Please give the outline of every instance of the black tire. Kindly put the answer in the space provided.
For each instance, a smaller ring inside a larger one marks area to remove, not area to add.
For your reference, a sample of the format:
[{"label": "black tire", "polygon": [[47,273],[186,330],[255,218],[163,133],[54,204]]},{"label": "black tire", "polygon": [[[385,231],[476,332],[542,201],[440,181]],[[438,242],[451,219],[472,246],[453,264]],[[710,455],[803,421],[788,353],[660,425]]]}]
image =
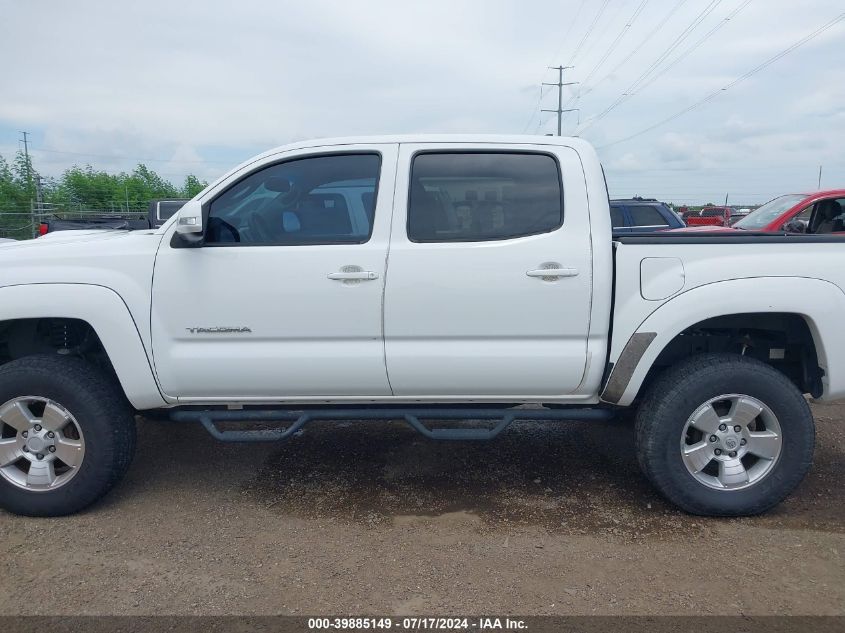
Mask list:
[{"label": "black tire", "polygon": [[[741,516],[759,514],[777,505],[795,489],[811,467],[815,440],[814,421],[807,402],[796,386],[782,373],[759,361],[734,354],[702,354],[683,361],[664,372],[648,389],[638,411],[635,429],[638,460],[642,469],[650,481],[668,500],[689,513],[716,516]],[[684,464],[680,448],[681,437],[688,419],[704,403],[721,395],[736,393],[751,396],[768,406],[777,418],[782,432],[780,454],[768,473],[757,482],[745,488],[716,490],[697,480]]]},{"label": "black tire", "polygon": [[77,472],[68,482],[54,490],[29,491],[17,486],[0,475],[0,507],[16,514],[41,517],[65,515],[80,511],[105,495],[126,473],[134,455],[136,436],[134,414],[115,380],[79,358],[56,355],[40,355],[19,359],[0,366],[0,405],[18,397],[33,396],[47,398],[59,404],[72,414],[85,439],[85,453]]}]

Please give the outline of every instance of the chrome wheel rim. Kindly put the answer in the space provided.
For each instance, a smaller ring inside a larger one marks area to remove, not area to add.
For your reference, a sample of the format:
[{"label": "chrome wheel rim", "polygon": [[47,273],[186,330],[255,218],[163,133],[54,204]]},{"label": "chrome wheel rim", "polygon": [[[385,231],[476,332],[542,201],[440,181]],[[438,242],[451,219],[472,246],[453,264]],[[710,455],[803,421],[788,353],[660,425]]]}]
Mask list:
[{"label": "chrome wheel rim", "polygon": [[85,454],[85,443],[81,428],[71,413],[58,403],[50,399],[36,396],[23,396],[11,400],[0,406],[0,476],[15,486],[28,491],[39,492],[54,490],[68,483],[78,472]]},{"label": "chrome wheel rim", "polygon": [[782,431],[778,420],[770,408],[754,397],[742,394],[724,394],[711,399],[699,407],[687,420],[682,433],[680,446],[682,460],[689,473],[700,483],[710,488],[723,491],[744,489],[757,484],[772,471],[782,451]]}]

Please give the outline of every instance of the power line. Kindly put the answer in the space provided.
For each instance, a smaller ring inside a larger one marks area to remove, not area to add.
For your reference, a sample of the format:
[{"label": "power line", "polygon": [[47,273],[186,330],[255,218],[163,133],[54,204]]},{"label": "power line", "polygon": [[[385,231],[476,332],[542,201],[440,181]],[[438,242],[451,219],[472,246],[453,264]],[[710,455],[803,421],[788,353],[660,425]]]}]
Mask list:
[{"label": "power line", "polygon": [[[599,60],[585,78],[582,83],[586,83],[604,63],[614,51],[634,22],[647,4],[649,0],[642,0],[632,15],[626,22],[622,29]],[[578,92],[571,97],[566,106],[572,105],[574,103],[578,103],[582,94]],[[570,110],[577,110],[579,113],[578,125],[580,125],[580,108],[570,108]],[[587,90],[586,94],[592,90]]]},{"label": "power line", "polygon": [[682,53],[645,83],[638,88],[637,92],[644,90],[690,54],[704,43],[710,39],[712,35],[723,27],[754,0],[746,0],[703,36],[694,44]]},{"label": "power line", "polygon": [[747,72],[720,89],[711,93],[700,100],[668,117],[638,132],[599,147],[602,149],[631,140],[676,119],[693,110],[713,100],[723,92],[725,92],[763,70],[780,59],[834,26],[845,18],[844,12],[832,20]]},{"label": "power line", "polygon": [[584,79],[582,83],[587,83],[608,58],[614,51],[632,25],[643,10],[649,0],[642,0],[617,36],[611,43],[608,49]]},{"label": "power line", "polygon": [[711,4],[706,7],[675,39],[670,45],[646,70],[641,78],[636,82],[632,88],[635,94],[639,90],[640,84],[663,63],[669,58],[669,57],[704,20],[720,5],[723,0],[712,0]]},{"label": "power line", "polygon": [[640,42],[631,52],[599,80],[585,90],[581,92],[580,96],[584,96],[595,90],[596,87],[612,76],[647,44],[651,41],[653,37],[683,5],[687,0],[679,0],[664,17]]},{"label": "power line", "polygon": [[597,23],[601,17],[610,1],[611,0],[604,0],[604,1],[595,17],[569,59],[570,63],[574,63],[574,62],[583,46],[586,41],[592,33]]},{"label": "power line", "polygon": [[587,129],[603,118],[621,104],[636,94],[641,83],[647,79],[659,66],[703,21],[723,0],[712,0],[673,41],[619,97],[600,113],[586,122],[584,126],[578,130],[579,134]]},{"label": "power line", "polygon": [[[585,5],[587,0],[582,0],[573,19],[569,24],[569,26],[561,39],[559,44],[554,54],[548,64],[549,68],[556,61],[563,47],[568,40],[568,38],[572,31]],[[542,82],[543,77],[541,77]]]}]

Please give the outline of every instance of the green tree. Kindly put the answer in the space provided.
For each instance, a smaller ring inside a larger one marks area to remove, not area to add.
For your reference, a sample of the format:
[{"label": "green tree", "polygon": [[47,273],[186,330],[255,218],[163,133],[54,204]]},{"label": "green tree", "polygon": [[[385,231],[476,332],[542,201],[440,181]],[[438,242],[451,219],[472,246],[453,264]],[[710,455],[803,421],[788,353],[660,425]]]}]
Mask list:
[{"label": "green tree", "polygon": [[17,151],[13,161],[10,165],[4,157],[0,156],[0,237],[26,238],[32,236],[31,200],[34,196],[34,188],[33,184],[38,175],[32,168],[31,158],[29,162],[22,151]]},{"label": "green tree", "polygon": [[[143,164],[138,164],[130,173],[122,172],[113,174],[87,164],[83,166],[75,165],[65,170],[59,178],[41,179],[44,202],[56,205],[58,213],[76,211],[117,212],[130,210],[134,212],[145,213],[149,202],[154,199],[169,198],[191,198],[207,187],[207,183],[192,174],[186,176],[180,188],[176,186]],[[29,237],[32,227],[31,202],[35,197],[35,190],[39,177],[30,160],[19,150],[10,164],[4,157],[0,156],[0,236]]]},{"label": "green tree", "polygon": [[188,198],[192,198],[208,186],[208,183],[204,181],[200,181],[196,176],[190,174],[186,176],[182,189],[179,194],[181,197]]}]

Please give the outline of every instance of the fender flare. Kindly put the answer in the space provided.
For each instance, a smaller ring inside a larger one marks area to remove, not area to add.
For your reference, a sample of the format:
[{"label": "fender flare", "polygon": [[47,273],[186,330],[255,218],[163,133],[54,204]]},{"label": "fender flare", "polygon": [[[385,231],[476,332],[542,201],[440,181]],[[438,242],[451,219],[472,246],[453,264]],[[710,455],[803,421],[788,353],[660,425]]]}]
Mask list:
[{"label": "fender flare", "polygon": [[137,409],[149,409],[168,405],[158,387],[149,358],[142,342],[141,335],[127,306],[118,293],[104,286],[89,284],[57,283],[43,283],[0,287],[0,320],[40,318],[70,318],[85,321],[94,329],[110,359],[127,399]]},{"label": "fender flare", "polygon": [[792,313],[803,317],[813,337],[819,364],[825,371],[821,401],[845,397],[845,372],[830,362],[845,355],[845,338],[841,334],[841,318],[845,311],[845,294],[837,285],[821,279],[798,277],[756,277],[716,282],[696,287],[680,294],[663,304],[646,318],[630,337],[615,363],[601,395],[603,401],[626,407],[635,399],[649,370],[665,347],[682,331],[704,320],[725,315],[748,313]]}]

